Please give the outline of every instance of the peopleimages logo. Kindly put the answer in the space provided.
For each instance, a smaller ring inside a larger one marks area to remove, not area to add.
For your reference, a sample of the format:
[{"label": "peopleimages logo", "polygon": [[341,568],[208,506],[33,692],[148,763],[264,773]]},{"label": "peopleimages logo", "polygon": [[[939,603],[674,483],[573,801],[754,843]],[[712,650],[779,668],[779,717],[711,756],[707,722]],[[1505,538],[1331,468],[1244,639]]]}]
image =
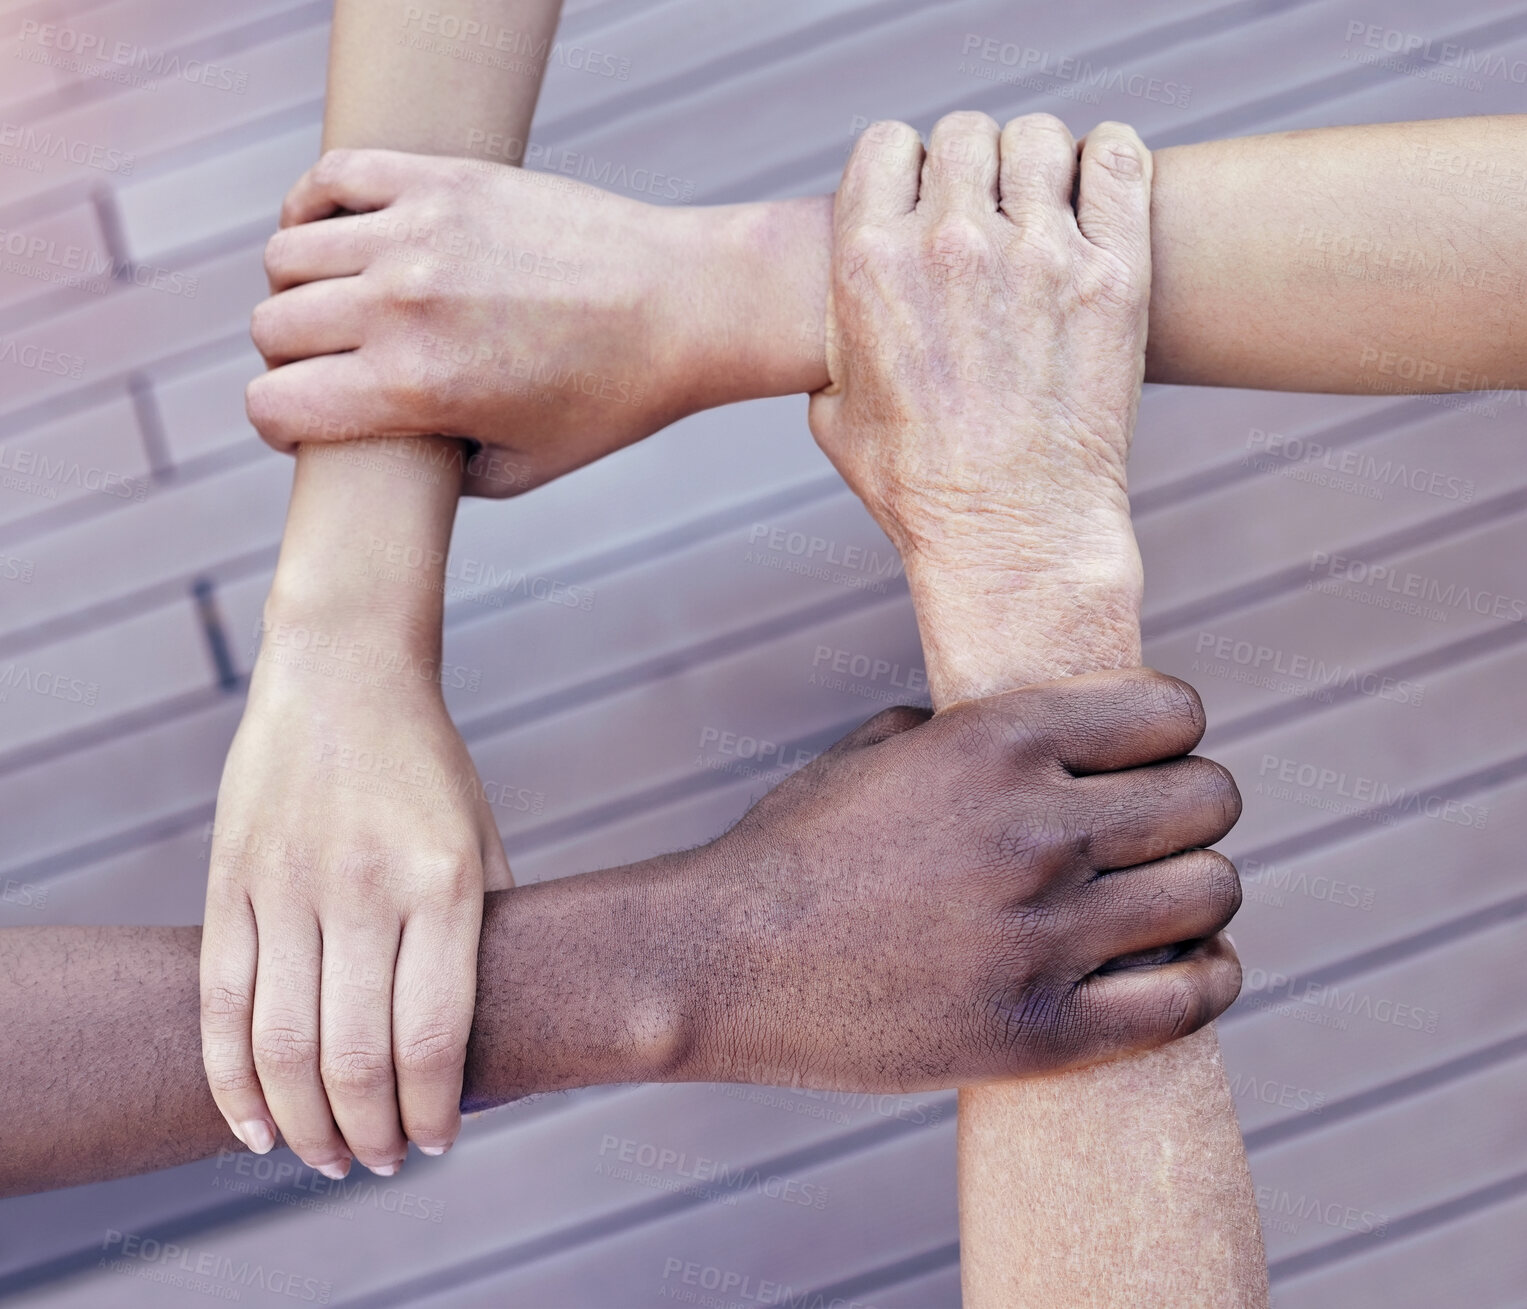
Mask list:
[{"label": "peopleimages logo", "polygon": [[[132,80],[131,85],[147,85],[155,80],[176,78],[191,83],[241,94],[247,90],[248,73],[199,59],[184,58],[173,52],[157,51],[133,42],[109,39],[93,33],[27,19],[22,22],[20,42],[34,42],[39,49],[57,52],[63,56],[32,57],[29,61],[49,63],[88,76],[100,77],[105,64],[120,67],[148,76]],[[16,57],[27,58],[19,48]]]},{"label": "peopleimages logo", "polygon": [[7,700],[12,690],[20,690],[39,696],[92,707],[97,704],[100,687],[99,683],[62,675],[52,671],[33,668],[27,665],[11,662],[0,670],[0,704]]},{"label": "peopleimages logo", "polygon": [[753,1166],[732,1166],[708,1157],[633,1139],[603,1134],[598,1154],[610,1162],[596,1165],[595,1173],[618,1180],[643,1181],[643,1176],[626,1165],[693,1184],[719,1183],[725,1192],[731,1194],[753,1189],[769,1198],[819,1211],[825,1208],[829,1189],[820,1183],[807,1182],[777,1174],[767,1174]]},{"label": "peopleimages logo", "polygon": [[182,1289],[197,1290],[217,1298],[238,1300],[243,1289],[253,1288],[300,1303],[327,1304],[332,1300],[332,1283],[242,1258],[236,1258],[108,1228],[101,1243],[102,1253],[97,1266],[140,1279]]},{"label": "peopleimages logo", "polygon": [[0,150],[15,150],[37,162],[51,160],[72,163],[126,176],[131,175],[136,157],[130,153],[22,124],[5,121],[0,123]]},{"label": "peopleimages logo", "polygon": [[[1349,47],[1355,42],[1364,47],[1423,65],[1428,64],[1480,77],[1496,77],[1519,84],[1527,83],[1527,59],[1510,59],[1498,52],[1477,50],[1449,40],[1438,40],[1424,35],[1353,19],[1348,21],[1344,40]],[[1471,79],[1467,84],[1470,89],[1479,89],[1479,82]]]},{"label": "peopleimages logo", "polygon": [[85,362],[82,356],[12,339],[0,341],[0,363],[29,369],[46,375],[75,378],[81,377]]},{"label": "peopleimages logo", "polygon": [[[990,66],[1000,66],[1012,70],[1008,75],[987,74],[988,79],[1019,85],[1028,85],[1018,79],[1027,77],[1046,78],[1073,86],[1079,91],[1090,92],[1086,102],[1097,103],[1099,91],[1113,92],[1173,107],[1186,108],[1193,90],[1184,83],[1105,65],[1094,66],[1091,61],[968,32],[963,38],[961,54]],[[962,71],[976,72],[962,65]],[[1028,89],[1045,89],[1040,85]]]},{"label": "peopleimages logo", "polygon": [[[1201,630],[1196,641],[1193,672],[1278,690],[1277,678],[1287,679],[1311,695],[1320,693],[1321,702],[1329,703],[1339,691],[1411,705],[1420,704],[1425,690],[1420,684],[1303,653],[1293,652],[1262,643]],[[1215,661],[1224,672],[1209,665],[1209,660]]]},{"label": "peopleimages logo", "polygon": [[[1483,828],[1488,816],[1488,808],[1467,801],[1414,791],[1375,779],[1333,768],[1267,753],[1262,756],[1258,774],[1257,793],[1279,798],[1291,798],[1288,788],[1296,788],[1336,802],[1353,802],[1349,812],[1358,808],[1383,810],[1387,818],[1410,814],[1438,819],[1463,828]],[[1276,788],[1279,783],[1286,789],[1281,795]]]},{"label": "peopleimages logo", "polygon": [[1447,581],[1384,564],[1377,564],[1344,554],[1315,551],[1309,571],[1326,575],[1321,581],[1307,583],[1307,589],[1334,589],[1344,585],[1382,594],[1396,599],[1434,607],[1445,615],[1449,611],[1468,611],[1481,616],[1512,622],[1527,621],[1527,600],[1452,581]]}]

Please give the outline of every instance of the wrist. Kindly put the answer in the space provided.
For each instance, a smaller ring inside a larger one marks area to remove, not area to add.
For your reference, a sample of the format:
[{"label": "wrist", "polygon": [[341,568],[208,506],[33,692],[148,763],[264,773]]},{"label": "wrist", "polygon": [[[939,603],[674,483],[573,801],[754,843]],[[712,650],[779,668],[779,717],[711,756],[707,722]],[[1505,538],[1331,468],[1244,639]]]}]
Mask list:
[{"label": "wrist", "polygon": [[487,895],[479,959],[477,1017],[468,1063],[464,1104],[479,1108],[529,1094],[605,1084],[707,1080],[697,1060],[704,1017],[694,1006],[702,992],[692,951],[685,946],[690,918],[684,886],[703,882],[704,872],[689,877],[691,865],[705,858],[704,848],[630,866],[537,883]]},{"label": "wrist", "polygon": [[906,561],[906,575],[920,629],[931,692],[936,706],[1004,691],[1013,687],[1105,668],[1137,666],[1140,661],[1139,625],[1144,575],[1133,536],[1127,532],[1104,547],[1092,540],[1067,559],[1057,551],[1016,551],[1002,560],[989,551],[940,548],[910,552]]},{"label": "wrist", "polygon": [[814,391],[827,384],[824,341],[827,285],[831,240],[831,197],[808,198],[673,211],[669,265],[680,272],[666,280],[672,320],[679,324],[686,344],[679,364],[688,412],[749,399]]},{"label": "wrist", "polygon": [[393,704],[417,695],[437,699],[440,693],[442,636],[439,612],[407,610],[353,595],[337,599],[319,590],[284,587],[278,577],[263,607],[258,650],[251,682],[251,701],[263,696],[320,693],[326,700],[352,693],[363,696],[383,692]]},{"label": "wrist", "polygon": [[262,609],[262,630],[268,632],[275,628],[302,629],[334,639],[369,640],[418,656],[438,656],[441,650],[445,578],[443,569],[393,569],[382,561],[362,563],[342,571],[314,569],[310,575],[300,575],[284,561],[274,577]]}]

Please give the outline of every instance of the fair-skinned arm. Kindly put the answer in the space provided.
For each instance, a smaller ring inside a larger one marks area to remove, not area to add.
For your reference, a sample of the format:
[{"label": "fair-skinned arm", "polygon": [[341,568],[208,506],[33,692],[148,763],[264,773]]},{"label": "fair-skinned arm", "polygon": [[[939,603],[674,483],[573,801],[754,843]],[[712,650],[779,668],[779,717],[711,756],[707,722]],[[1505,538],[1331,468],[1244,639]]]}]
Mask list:
[{"label": "fair-skinned arm", "polygon": [[[377,442],[360,457],[318,444],[299,450],[288,518],[246,709],[220,783],[202,948],[202,1036],[208,1083],[231,1131],[253,1149],[265,1151],[282,1135],[304,1161],[333,1179],[346,1175],[353,1157],[383,1176],[397,1171],[410,1140],[434,1155],[448,1149],[460,1129],[459,1102],[472,1010],[483,893],[512,882],[485,789],[443,703],[440,654],[446,556],[463,475],[466,447],[429,431],[410,442]],[[410,7],[396,0],[338,0],[333,18],[324,146],[392,146],[418,152],[466,152],[469,126],[526,134],[543,67],[530,59],[521,73],[461,63],[407,43]],[[560,0],[465,0],[461,16],[550,38]],[[351,321],[301,346],[346,351],[359,344]],[[306,436],[326,422],[355,423],[356,414],[305,412]],[[331,281],[304,291],[325,300],[345,293],[345,282]],[[264,350],[271,365],[292,359],[291,343]]]},{"label": "fair-skinned arm", "polygon": [[[1036,686],[937,716],[910,709],[885,710],[780,784],[725,834],[704,846],[634,865],[487,894],[474,977],[476,1006],[461,1103],[479,1109],[535,1092],[622,1081],[727,1081],[883,1093],[941,1088],[1000,1075],[1030,1075],[1155,1046],[1181,1033],[1166,979],[1107,967],[1121,956],[1158,949],[1197,927],[1199,895],[1233,896],[1236,874],[1224,859],[1185,860],[1164,884],[1099,879],[1098,869],[1217,838],[1240,803],[1233,782],[1216,764],[1186,756],[1204,730],[1202,708],[1190,687],[1141,669]],[[196,963],[202,933],[194,927],[44,927],[0,930],[0,1195],[71,1185],[186,1162],[232,1146],[200,1066]],[[1188,969],[1216,1014],[1234,998],[1238,973],[1224,961],[1206,957]],[[994,990],[1035,997],[1023,1023],[1000,1022],[985,1002]]]},{"label": "fair-skinned arm", "polygon": [[[1151,158],[1130,128],[1104,123],[1080,149],[1060,122],[1044,116],[1015,119],[1002,130],[983,114],[956,114],[939,121],[925,150],[906,124],[878,124],[855,147],[838,194],[827,340],[831,384],[811,398],[810,421],[818,442],[902,552],[938,712],[996,690],[1069,673],[1139,664],[1142,573],[1129,515],[1125,467],[1143,378],[1151,268]],[[1212,1028],[1158,1051],[1076,1073],[969,1089],[960,1098],[961,1258],[968,1309],[1110,1309],[1145,1304],[1253,1307],[1267,1301],[1265,1261],[1241,1139]],[[1207,957],[1236,968],[1234,950],[1220,931],[1237,903],[1217,904],[1206,888],[1193,901],[1203,920],[1173,951],[1141,962],[1140,972],[1167,974]],[[1212,1008],[1189,975],[1173,977],[1168,1003],[1181,1015],[1206,1016]],[[1162,857],[1110,876],[1148,879],[1197,856],[1162,852]]]},{"label": "fair-skinned arm", "polygon": [[[267,251],[275,291],[259,326],[270,349],[293,358],[317,355],[355,298],[368,306],[358,351],[268,373],[250,389],[255,423],[269,442],[290,449],[316,414],[336,417],[318,440],[380,430],[401,435],[444,430],[489,444],[467,479],[469,490],[502,496],[526,489],[712,404],[819,389],[827,378],[821,329],[832,219],[832,197],[707,208],[664,208],[604,193],[561,176],[365,153],[338,157],[296,183],[288,208],[294,222]],[[1527,387],[1527,295],[1527,115],[1317,129],[1175,147],[1156,153],[1152,221],[1154,275],[1147,381],[1359,393]],[[306,299],[286,289],[341,276],[349,292]],[[386,214],[315,221],[344,208]]]}]

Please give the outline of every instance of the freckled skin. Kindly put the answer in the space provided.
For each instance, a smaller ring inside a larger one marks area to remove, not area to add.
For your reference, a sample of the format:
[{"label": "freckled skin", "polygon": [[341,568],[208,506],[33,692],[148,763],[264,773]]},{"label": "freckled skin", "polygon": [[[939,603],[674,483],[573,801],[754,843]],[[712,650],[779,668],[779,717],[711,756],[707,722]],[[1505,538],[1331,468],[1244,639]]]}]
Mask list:
[{"label": "freckled skin", "polygon": [[[1232,960],[1193,955],[1194,1003],[1184,1010],[1168,969],[1097,971],[1122,954],[1214,936],[1239,899],[1233,867],[1204,852],[1158,858],[1163,833],[1185,852],[1219,838],[1239,811],[1234,785],[1218,766],[1187,755],[1204,727],[1196,695],[1176,680],[1139,670],[1071,679],[959,706],[931,720],[913,709],[886,710],[774,790],[716,842],[644,863],[491,893],[485,898],[475,1014],[462,1103],[474,1109],[545,1091],[621,1081],[747,1081],[875,1092],[951,1086],[1001,1074],[1054,1069],[1160,1043],[1218,1014],[1234,997],[1239,977]],[[196,927],[37,927],[0,930],[0,1194],[23,1193],[169,1166],[235,1148],[201,1070]]]}]

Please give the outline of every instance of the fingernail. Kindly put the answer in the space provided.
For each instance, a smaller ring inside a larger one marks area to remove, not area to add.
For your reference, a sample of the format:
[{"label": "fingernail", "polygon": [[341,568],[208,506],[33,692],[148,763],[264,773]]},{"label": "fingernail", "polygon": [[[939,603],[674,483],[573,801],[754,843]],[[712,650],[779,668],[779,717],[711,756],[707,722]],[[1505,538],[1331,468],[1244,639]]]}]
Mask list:
[{"label": "fingernail", "polygon": [[376,1175],[386,1177],[390,1177],[397,1173],[399,1167],[398,1163],[394,1162],[385,1165],[375,1166],[370,1169]]},{"label": "fingernail", "polygon": [[334,1162],[316,1166],[315,1171],[332,1180],[343,1180],[347,1175],[350,1165],[349,1159],[341,1162]]},{"label": "fingernail", "polygon": [[238,1135],[254,1153],[263,1155],[271,1150],[275,1143],[274,1132],[264,1120],[248,1120],[239,1124]]},{"label": "fingernail", "polygon": [[419,1148],[422,1154],[429,1156],[435,1157],[443,1155],[450,1149],[449,1145],[445,1146],[420,1146]]}]

